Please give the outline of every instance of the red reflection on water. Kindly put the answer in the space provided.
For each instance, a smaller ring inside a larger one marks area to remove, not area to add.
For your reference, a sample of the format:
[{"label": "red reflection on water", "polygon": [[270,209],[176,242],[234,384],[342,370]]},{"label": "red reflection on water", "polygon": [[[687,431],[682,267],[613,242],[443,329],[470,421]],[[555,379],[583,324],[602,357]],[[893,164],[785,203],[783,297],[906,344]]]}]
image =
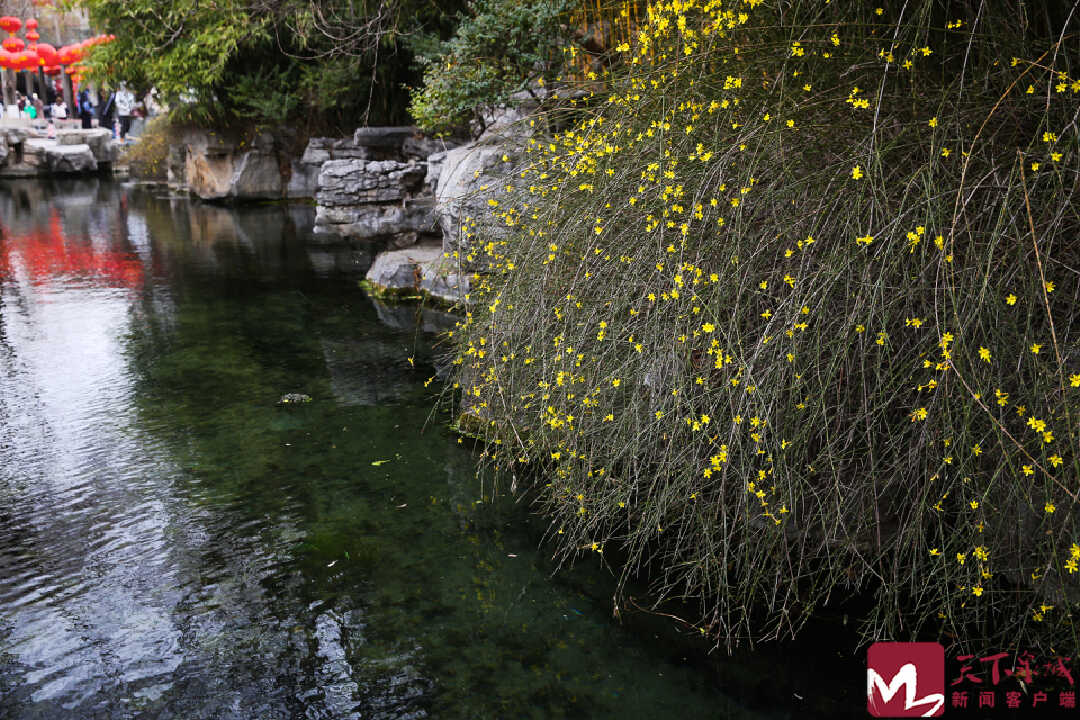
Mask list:
[{"label": "red reflection on water", "polygon": [[57,278],[70,277],[86,279],[98,285],[134,288],[142,287],[144,270],[140,259],[128,252],[96,248],[89,244],[80,243],[65,236],[58,214],[54,211],[51,215],[47,229],[37,229],[28,233],[11,233],[4,228],[0,245],[0,279],[12,277],[15,268],[20,265],[24,268],[33,284],[40,285]]}]

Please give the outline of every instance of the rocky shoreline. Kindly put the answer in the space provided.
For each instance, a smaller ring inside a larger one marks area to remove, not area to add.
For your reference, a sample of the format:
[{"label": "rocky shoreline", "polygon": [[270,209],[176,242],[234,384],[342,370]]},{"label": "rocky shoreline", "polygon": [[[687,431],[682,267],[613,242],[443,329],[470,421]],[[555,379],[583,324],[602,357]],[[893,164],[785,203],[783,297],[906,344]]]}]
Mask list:
[{"label": "rocky shoreline", "polygon": [[[507,112],[502,121],[493,122],[484,134],[472,141],[426,137],[412,126],[362,127],[346,138],[312,137],[299,157],[284,150],[288,143],[270,133],[261,133],[248,142],[229,140],[209,130],[186,130],[170,144],[166,175],[170,187],[212,202],[312,200],[316,208],[313,239],[323,264],[362,277],[371,293],[384,298],[424,297],[446,307],[466,303],[474,269],[465,230],[489,215],[486,203],[509,181],[528,136],[517,112]],[[122,144],[106,129],[62,129],[50,139],[34,128],[0,126],[0,178],[28,178],[70,175],[105,174],[127,178],[127,166],[122,159]]]},{"label": "rocky shoreline", "polygon": [[466,303],[472,270],[462,228],[487,215],[486,201],[503,185],[520,157],[524,139],[516,114],[496,124],[473,142],[426,137],[412,126],[361,127],[348,138],[312,137],[299,159],[282,153],[280,140],[265,132],[244,148],[206,132],[192,132],[171,147],[167,174],[171,188],[188,190],[206,201],[313,199],[316,209],[313,237],[327,266],[365,277],[365,287],[380,297],[422,297],[446,306]]}]

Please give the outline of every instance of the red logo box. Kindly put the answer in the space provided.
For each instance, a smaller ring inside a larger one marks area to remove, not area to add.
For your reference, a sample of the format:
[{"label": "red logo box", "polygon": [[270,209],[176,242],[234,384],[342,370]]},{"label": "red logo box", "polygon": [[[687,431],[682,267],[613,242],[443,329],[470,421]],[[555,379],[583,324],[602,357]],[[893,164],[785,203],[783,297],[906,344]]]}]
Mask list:
[{"label": "red logo box", "polygon": [[945,662],[944,649],[939,643],[925,642],[914,643],[892,642],[879,642],[870,646],[867,652],[867,707],[871,716],[885,718],[923,717],[938,717],[944,714],[945,696]]}]

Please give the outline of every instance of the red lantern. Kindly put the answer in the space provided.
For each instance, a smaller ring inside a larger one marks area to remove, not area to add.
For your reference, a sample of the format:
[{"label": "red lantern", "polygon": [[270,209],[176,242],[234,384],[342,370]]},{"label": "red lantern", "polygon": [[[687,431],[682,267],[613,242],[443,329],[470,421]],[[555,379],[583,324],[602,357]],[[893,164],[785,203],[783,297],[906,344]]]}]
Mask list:
[{"label": "red lantern", "polygon": [[4,39],[0,45],[6,50],[13,53],[18,53],[25,49],[25,43],[22,39],[15,36],[10,36]]},{"label": "red lantern", "polygon": [[32,31],[38,29],[38,21],[33,18],[28,18],[25,24],[25,28],[29,31]]},{"label": "red lantern", "polygon": [[36,43],[40,38],[40,34],[34,30],[30,30],[24,34],[26,38],[31,43]]},{"label": "red lantern", "polygon": [[13,57],[11,53],[4,49],[0,49],[0,68],[11,68],[13,60]]},{"label": "red lantern", "polygon": [[18,18],[10,16],[0,17],[0,29],[12,34],[16,33],[22,26],[21,22]]},{"label": "red lantern", "polygon": [[64,65],[71,65],[80,61],[83,57],[83,50],[77,45],[67,45],[62,47],[58,50],[59,62]]},{"label": "red lantern", "polygon": [[16,55],[15,65],[14,69],[19,70],[25,70],[36,69],[38,65],[38,57],[36,53],[31,51],[23,51]]},{"label": "red lantern", "polygon": [[56,50],[52,45],[45,43],[38,43],[35,50],[39,57],[39,64],[43,66],[51,66],[59,64],[59,56]]},{"label": "red lantern", "polygon": [[61,74],[62,70],[61,66],[57,65],[46,65],[43,70],[46,75],[52,76],[56,76]]}]

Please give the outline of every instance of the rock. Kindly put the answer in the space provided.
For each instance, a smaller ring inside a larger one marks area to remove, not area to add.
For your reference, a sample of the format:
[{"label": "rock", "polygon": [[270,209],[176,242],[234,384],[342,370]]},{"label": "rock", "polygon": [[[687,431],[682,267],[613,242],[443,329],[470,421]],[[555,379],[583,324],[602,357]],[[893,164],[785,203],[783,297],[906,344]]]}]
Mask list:
[{"label": "rock", "polygon": [[9,153],[8,146],[4,138],[0,138],[0,167],[3,167],[6,163]]},{"label": "rock", "polygon": [[433,208],[430,204],[411,203],[405,206],[367,205],[339,208],[317,207],[315,232],[330,233],[337,236],[368,239],[409,233],[430,234],[438,232]]},{"label": "rock", "polygon": [[45,166],[53,173],[72,173],[95,172],[98,168],[98,163],[89,145],[80,144],[78,145],[55,145],[45,148],[44,153]]},{"label": "rock", "polygon": [[106,156],[97,158],[99,163],[107,163],[111,164],[117,162],[123,150],[124,145],[123,142],[117,139],[113,139],[108,142]]},{"label": "rock", "polygon": [[434,196],[436,190],[446,156],[446,151],[434,153],[426,157],[426,172],[424,182],[425,190]]},{"label": "rock", "polygon": [[354,144],[361,147],[386,149],[391,148],[401,149],[406,139],[418,133],[418,128],[411,126],[384,126],[382,127],[361,127],[354,132],[353,139]]},{"label": "rock", "polygon": [[289,394],[282,395],[278,403],[279,406],[295,405],[300,404],[310,403],[312,400],[311,396],[299,393],[287,393]]},{"label": "rock", "polygon": [[409,164],[392,161],[332,160],[323,164],[319,177],[316,198],[319,205],[329,207],[400,201],[419,188],[426,172],[426,168],[414,163]]},{"label": "rock", "polygon": [[113,155],[109,147],[113,140],[111,131],[105,128],[81,129],[76,128],[60,130],[56,133],[56,142],[61,145],[80,145],[84,144],[89,146],[97,162],[113,162]]},{"label": "rock", "polygon": [[45,153],[47,149],[54,147],[58,145],[56,140],[34,137],[29,137],[22,144],[22,149],[23,163],[28,166],[35,167],[46,167]]},{"label": "rock", "polygon": [[319,165],[334,158],[331,152],[335,138],[317,137],[310,139],[300,160],[302,164]]},{"label": "rock", "polygon": [[367,281],[380,290],[399,292],[421,292],[450,304],[462,302],[469,286],[467,275],[460,274],[457,264],[445,258],[441,245],[433,242],[426,242],[415,247],[399,250],[391,250],[380,253],[366,275]]},{"label": "rock", "polygon": [[457,304],[465,301],[465,297],[469,292],[469,274],[464,274],[458,264],[442,255],[438,259],[421,267],[421,280],[420,289],[427,294],[450,304]]},{"label": "rock", "polygon": [[400,291],[419,291],[423,275],[421,267],[442,258],[442,245],[424,244],[408,249],[387,251],[379,254],[365,276],[367,281],[381,290]]},{"label": "rock", "polygon": [[273,135],[267,132],[260,132],[251,141],[250,146],[255,150],[267,153],[272,153],[275,149],[275,141]]},{"label": "rock", "polygon": [[291,171],[286,190],[287,198],[314,198],[317,192],[318,184],[318,178],[321,168],[321,163],[315,163],[293,160],[291,164]]},{"label": "rock", "polygon": [[430,138],[420,135],[412,135],[404,139],[402,146],[402,153],[405,158],[424,160],[433,154],[443,152],[461,145],[466,141],[456,139]]},{"label": "rock", "polygon": [[18,145],[23,143],[29,138],[31,134],[29,130],[24,128],[9,127],[3,129],[5,139],[8,145]]},{"label": "rock", "polygon": [[372,154],[369,148],[356,145],[351,138],[345,138],[343,139],[336,139],[331,146],[331,159],[358,159],[363,160],[372,159]]},{"label": "rock", "polygon": [[177,189],[187,185],[186,174],[186,156],[187,158],[186,146],[180,145],[173,145],[169,147],[166,168],[166,176],[169,187],[173,189]]},{"label": "rock", "polygon": [[444,251],[452,254],[465,246],[462,227],[467,221],[484,226],[486,232],[501,238],[506,232],[492,218],[488,201],[504,194],[502,190],[520,152],[520,145],[496,135],[485,135],[474,143],[450,150],[445,155],[435,192],[436,212],[444,239]]},{"label": "rock", "polygon": [[282,194],[282,184],[281,171],[276,156],[260,150],[254,150],[242,154],[236,163],[235,170],[229,184],[227,193],[228,197],[240,199],[267,199],[280,198]]}]

